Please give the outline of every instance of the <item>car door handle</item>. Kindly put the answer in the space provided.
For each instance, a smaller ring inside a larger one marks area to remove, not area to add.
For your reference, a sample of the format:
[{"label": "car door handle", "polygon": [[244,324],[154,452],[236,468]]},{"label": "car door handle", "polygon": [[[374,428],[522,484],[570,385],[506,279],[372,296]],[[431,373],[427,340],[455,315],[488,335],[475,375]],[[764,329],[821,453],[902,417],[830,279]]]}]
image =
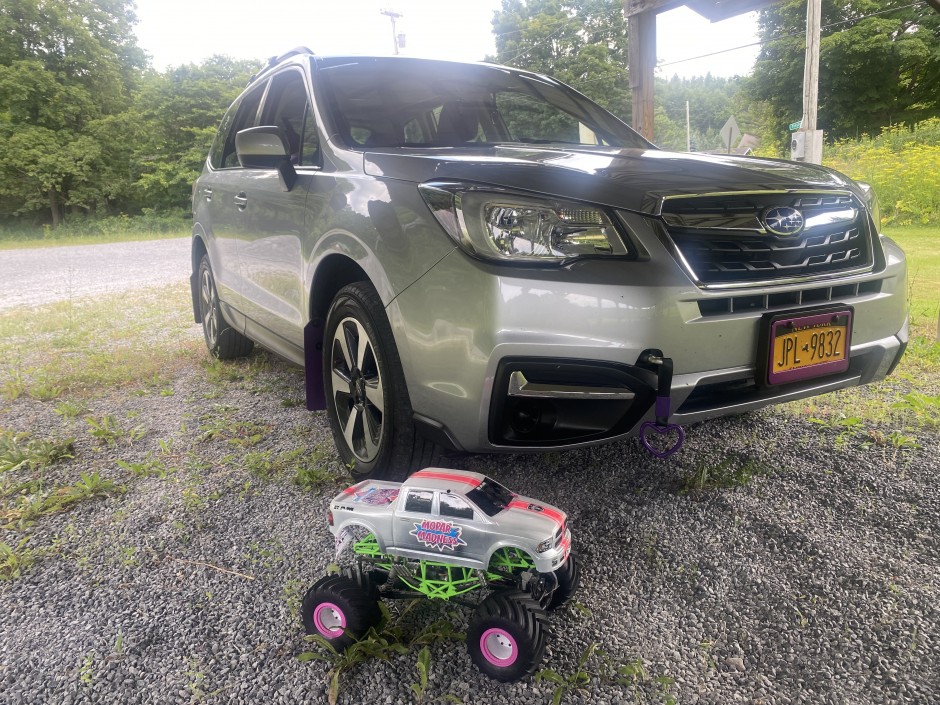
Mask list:
[{"label": "car door handle", "polygon": [[248,201],[247,196],[243,191],[234,196],[234,201],[237,207],[241,210],[245,209]]},{"label": "car door handle", "polygon": [[204,188],[203,190],[203,194],[207,202],[210,202],[212,199],[213,190],[210,188]]}]

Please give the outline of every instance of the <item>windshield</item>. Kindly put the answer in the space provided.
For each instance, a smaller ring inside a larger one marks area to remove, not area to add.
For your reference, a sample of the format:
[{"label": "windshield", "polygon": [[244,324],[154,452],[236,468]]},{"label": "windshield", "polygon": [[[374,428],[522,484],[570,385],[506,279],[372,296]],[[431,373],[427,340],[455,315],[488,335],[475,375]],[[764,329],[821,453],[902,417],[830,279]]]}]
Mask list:
[{"label": "windshield", "polygon": [[513,493],[498,483],[486,477],[480,485],[467,493],[467,498],[474,503],[486,514],[491,517],[505,509],[514,498]]},{"label": "windshield", "polygon": [[535,75],[520,74],[494,66],[386,58],[350,59],[319,60],[318,84],[339,137],[349,148],[488,146],[505,143],[594,145],[649,148],[649,143],[612,115],[568,87],[553,80]]}]

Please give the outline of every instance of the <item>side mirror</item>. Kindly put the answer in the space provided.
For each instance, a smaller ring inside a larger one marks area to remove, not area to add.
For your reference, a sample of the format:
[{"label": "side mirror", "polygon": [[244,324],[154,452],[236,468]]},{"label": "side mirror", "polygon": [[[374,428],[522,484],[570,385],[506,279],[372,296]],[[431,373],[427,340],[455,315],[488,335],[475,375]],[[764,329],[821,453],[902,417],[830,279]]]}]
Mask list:
[{"label": "side mirror", "polygon": [[287,137],[282,128],[275,126],[258,126],[237,132],[235,138],[236,153],[240,164],[244,168],[267,169],[277,169],[282,183],[286,191],[292,190],[298,176],[291,161]]}]

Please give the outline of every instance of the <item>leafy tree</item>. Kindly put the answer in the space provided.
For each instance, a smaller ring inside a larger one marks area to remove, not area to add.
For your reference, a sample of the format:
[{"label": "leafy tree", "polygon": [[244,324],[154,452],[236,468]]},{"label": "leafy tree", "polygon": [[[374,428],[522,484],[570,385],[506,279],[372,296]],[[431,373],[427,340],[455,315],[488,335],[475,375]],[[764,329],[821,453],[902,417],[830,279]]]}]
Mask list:
[{"label": "leafy tree", "polygon": [[[820,52],[819,103],[818,125],[832,138],[855,137],[862,133],[877,133],[880,127],[898,122],[911,123],[940,114],[940,15],[927,4],[909,5],[908,0],[823,0]],[[805,0],[786,0],[761,11],[759,25],[760,38],[765,42],[746,90],[753,99],[767,102],[772,106],[778,137],[784,137],[787,124],[802,116],[802,89],[805,43]]]},{"label": "leafy tree", "polygon": [[250,76],[261,68],[256,62],[234,60],[220,56],[215,56],[201,64],[191,64],[172,68],[163,73],[146,74],[136,105],[143,128],[135,141],[135,168],[139,174],[135,187],[135,201],[140,207],[167,210],[179,209],[188,203],[192,185],[201,170],[222,114],[245,86]]},{"label": "leafy tree", "polygon": [[129,109],[138,72],[145,63],[144,53],[136,46],[130,26],[136,21],[129,0],[7,0],[0,7],[0,107],[0,136],[6,147],[0,154],[0,212],[25,215],[48,207],[53,225],[58,225],[63,205],[92,207],[108,190],[103,173],[95,168],[102,156],[101,120]]},{"label": "leafy tree", "polygon": [[621,0],[503,0],[502,8],[494,14],[492,25],[496,39],[497,55],[486,57],[488,61],[505,64],[549,75],[571,85],[629,123],[631,119],[629,78],[627,71],[627,28]]}]

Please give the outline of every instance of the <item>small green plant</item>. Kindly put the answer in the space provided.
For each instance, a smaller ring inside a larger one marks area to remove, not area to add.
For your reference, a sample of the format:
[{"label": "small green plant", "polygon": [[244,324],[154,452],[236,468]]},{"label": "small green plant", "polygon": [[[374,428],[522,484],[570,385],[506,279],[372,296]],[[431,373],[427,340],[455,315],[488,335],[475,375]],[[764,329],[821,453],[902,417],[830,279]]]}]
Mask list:
[{"label": "small green plant", "polygon": [[430,666],[430,652],[427,646],[423,646],[419,652],[416,661],[416,669],[418,676],[418,682],[410,684],[410,690],[414,693],[417,703],[423,702],[426,692],[428,684],[428,677]]},{"label": "small green plant", "polygon": [[79,680],[82,685],[86,686],[90,686],[94,679],[94,653],[88,653],[85,657],[81,666],[78,671]]},{"label": "small green plant", "polygon": [[122,657],[124,653],[124,636],[122,631],[119,631],[115,641],[114,650],[116,656]]},{"label": "small green plant", "polygon": [[568,693],[574,691],[582,691],[590,684],[592,677],[591,672],[587,670],[587,665],[597,650],[599,645],[595,642],[590,644],[582,654],[575,669],[571,674],[563,675],[552,669],[542,669],[536,675],[536,682],[545,680],[556,685],[553,691],[552,705],[559,705]]},{"label": "small green plant", "polygon": [[120,489],[113,481],[103,478],[97,470],[91,473],[81,473],[79,481],[69,489],[69,497],[78,500],[103,495],[116,491]]},{"label": "small green plant", "polygon": [[89,433],[100,442],[104,443],[109,447],[114,447],[120,439],[124,436],[125,432],[113,415],[107,414],[99,418],[89,416],[85,417],[85,421],[89,425],[90,429]]},{"label": "small green plant", "polygon": [[26,383],[21,374],[17,369],[9,373],[9,377],[0,385],[0,394],[5,399],[10,402],[16,401],[22,394],[26,392],[27,387]]},{"label": "small green plant", "polygon": [[682,493],[747,486],[754,476],[767,473],[769,469],[757,461],[730,456],[724,459],[716,465],[704,462],[699,465],[692,474],[683,477],[681,487]]},{"label": "small green plant", "polygon": [[371,627],[364,636],[347,647],[344,651],[340,652],[326,639],[317,633],[304,638],[320,646],[323,652],[305,652],[298,655],[299,661],[322,660],[331,665],[327,675],[328,683],[328,705],[336,705],[340,691],[340,677],[363,662],[373,659],[388,660],[394,655],[407,653],[409,649],[384,630],[379,631]]},{"label": "small green plant", "polygon": [[857,416],[848,416],[841,413],[831,418],[827,419],[815,417],[810,417],[808,420],[813,423],[829,429],[837,431],[835,442],[837,447],[843,447],[854,437],[864,432],[863,419]]},{"label": "small green plant", "polygon": [[74,458],[74,439],[30,439],[29,435],[24,433],[18,434],[8,431],[0,431],[0,473],[27,468],[33,470],[44,468],[61,460]]},{"label": "small green plant", "polygon": [[911,392],[903,396],[901,400],[893,404],[893,408],[902,410],[908,413],[913,424],[935,430],[940,428],[940,395],[928,395],[917,392]]},{"label": "small green plant", "polygon": [[168,468],[164,463],[148,454],[145,460],[138,462],[129,462],[121,460],[116,461],[119,467],[136,476],[143,477],[156,477],[162,479],[174,471],[172,468]]},{"label": "small green plant", "polygon": [[11,546],[4,542],[0,541],[0,580],[13,580],[19,578],[35,561],[34,552],[26,546],[29,537],[25,537],[15,546]]},{"label": "small green plant", "polygon": [[335,484],[338,478],[329,470],[329,463],[334,457],[331,449],[326,449],[320,445],[316,445],[310,454],[298,458],[294,467],[293,482],[304,490],[310,490],[324,485]]},{"label": "small green plant", "polygon": [[54,410],[57,415],[70,420],[82,415],[88,413],[89,409],[83,402],[77,401],[63,400],[58,403]]},{"label": "small green plant", "polygon": [[35,382],[29,390],[30,397],[39,401],[49,401],[58,398],[64,392],[64,388],[55,381],[45,378],[41,378]]}]

